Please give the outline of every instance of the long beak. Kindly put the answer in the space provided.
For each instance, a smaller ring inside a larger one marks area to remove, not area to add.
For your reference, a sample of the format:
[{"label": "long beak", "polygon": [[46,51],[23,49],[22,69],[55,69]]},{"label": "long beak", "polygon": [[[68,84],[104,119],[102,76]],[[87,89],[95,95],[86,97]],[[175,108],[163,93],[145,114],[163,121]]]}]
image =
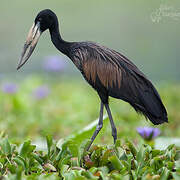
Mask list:
[{"label": "long beak", "polygon": [[17,70],[21,68],[27,61],[33,52],[36,46],[40,36],[41,35],[40,26],[39,22],[38,21],[35,25],[34,23],[30,30],[28,34],[27,39],[24,45],[23,51],[21,55],[21,58],[18,65]]}]

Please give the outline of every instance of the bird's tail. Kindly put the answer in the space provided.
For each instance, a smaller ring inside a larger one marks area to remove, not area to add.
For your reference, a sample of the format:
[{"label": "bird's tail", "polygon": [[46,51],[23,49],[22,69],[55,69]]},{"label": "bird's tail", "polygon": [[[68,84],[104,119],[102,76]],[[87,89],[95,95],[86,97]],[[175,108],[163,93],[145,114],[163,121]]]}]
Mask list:
[{"label": "bird's tail", "polygon": [[141,103],[133,104],[131,104],[137,112],[141,113],[146,117],[154,124],[156,125],[161,124],[165,122],[168,122],[167,112],[165,108],[157,91],[151,83],[149,81],[149,90],[142,93],[142,91],[139,91],[139,99]]}]

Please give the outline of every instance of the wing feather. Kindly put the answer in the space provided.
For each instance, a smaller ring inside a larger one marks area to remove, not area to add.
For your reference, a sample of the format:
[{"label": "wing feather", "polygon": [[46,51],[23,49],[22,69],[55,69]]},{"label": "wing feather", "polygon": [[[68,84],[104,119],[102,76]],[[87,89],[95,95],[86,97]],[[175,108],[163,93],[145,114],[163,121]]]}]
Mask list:
[{"label": "wing feather", "polygon": [[[76,55],[74,56],[78,57],[81,62],[81,66],[77,67],[80,69],[84,76],[88,81],[89,82],[94,84],[91,85],[95,85],[96,83],[97,78],[98,78],[104,87],[108,89],[109,87],[118,86],[120,89],[122,77],[122,71],[124,71],[120,65],[115,61],[113,61],[115,54],[114,52],[109,49],[103,47],[93,43],[89,43],[85,45],[87,46],[82,46],[77,50],[76,51]],[[74,63],[77,64],[77,57]]]}]

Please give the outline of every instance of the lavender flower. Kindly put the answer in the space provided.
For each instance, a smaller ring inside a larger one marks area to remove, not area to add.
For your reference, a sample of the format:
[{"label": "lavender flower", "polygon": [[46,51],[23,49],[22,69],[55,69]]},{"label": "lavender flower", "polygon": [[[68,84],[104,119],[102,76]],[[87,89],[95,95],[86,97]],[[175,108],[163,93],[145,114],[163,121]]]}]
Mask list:
[{"label": "lavender flower", "polygon": [[18,88],[16,84],[12,83],[6,83],[2,85],[2,90],[4,93],[11,94],[15,94],[16,93]]},{"label": "lavender flower", "polygon": [[46,86],[42,86],[38,87],[38,88],[34,90],[33,94],[36,99],[39,100],[45,98],[49,95],[50,91],[50,89]]},{"label": "lavender flower", "polygon": [[59,56],[49,56],[45,58],[44,66],[43,64],[45,70],[53,72],[57,72],[62,71],[65,67],[65,63],[63,58]]},{"label": "lavender flower", "polygon": [[146,127],[139,127],[136,129],[137,131],[140,135],[140,136],[146,140],[151,140],[158,136],[160,134],[160,130],[158,128]]}]

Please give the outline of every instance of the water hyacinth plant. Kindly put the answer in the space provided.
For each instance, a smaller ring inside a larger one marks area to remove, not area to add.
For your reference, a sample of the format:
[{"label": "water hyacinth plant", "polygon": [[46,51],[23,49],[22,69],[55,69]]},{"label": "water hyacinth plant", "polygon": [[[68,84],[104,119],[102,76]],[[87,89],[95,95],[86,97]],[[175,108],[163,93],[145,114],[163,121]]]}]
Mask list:
[{"label": "water hyacinth plant", "polygon": [[2,90],[4,93],[11,94],[15,94],[17,92],[18,88],[18,86],[14,83],[4,83],[2,86]]},{"label": "water hyacinth plant", "polygon": [[160,130],[158,128],[146,127],[139,127],[136,129],[138,133],[139,133],[142,138],[148,141],[150,141],[160,135]]},{"label": "water hyacinth plant", "polygon": [[44,62],[43,66],[46,71],[54,72],[58,72],[63,70],[65,68],[65,64],[64,59],[60,56],[55,55],[53,56],[49,56],[45,58],[45,62]]},{"label": "water hyacinth plant", "polygon": [[61,180],[110,180],[126,180],[130,179],[143,180],[171,180],[169,179],[179,180],[180,164],[177,156],[178,152],[177,148],[173,145],[169,146],[163,151],[155,149],[148,145],[141,145],[140,148],[136,148],[129,140],[122,144],[118,139],[115,145],[110,147],[104,146],[93,145],[88,153],[85,150],[89,142],[85,139],[78,147],[77,144],[78,139],[69,139],[59,144],[54,141],[51,136],[46,136],[47,146],[47,151],[43,152],[36,149],[36,145],[32,144],[31,141],[26,141],[19,147],[16,145],[11,143],[5,136],[0,139],[0,157],[1,161],[0,176],[2,180],[40,180],[44,179]]},{"label": "water hyacinth plant", "polygon": [[36,97],[34,98],[38,100],[46,98],[50,93],[50,90],[48,86],[44,85],[42,86],[41,86],[35,89],[33,93],[33,96]]}]

